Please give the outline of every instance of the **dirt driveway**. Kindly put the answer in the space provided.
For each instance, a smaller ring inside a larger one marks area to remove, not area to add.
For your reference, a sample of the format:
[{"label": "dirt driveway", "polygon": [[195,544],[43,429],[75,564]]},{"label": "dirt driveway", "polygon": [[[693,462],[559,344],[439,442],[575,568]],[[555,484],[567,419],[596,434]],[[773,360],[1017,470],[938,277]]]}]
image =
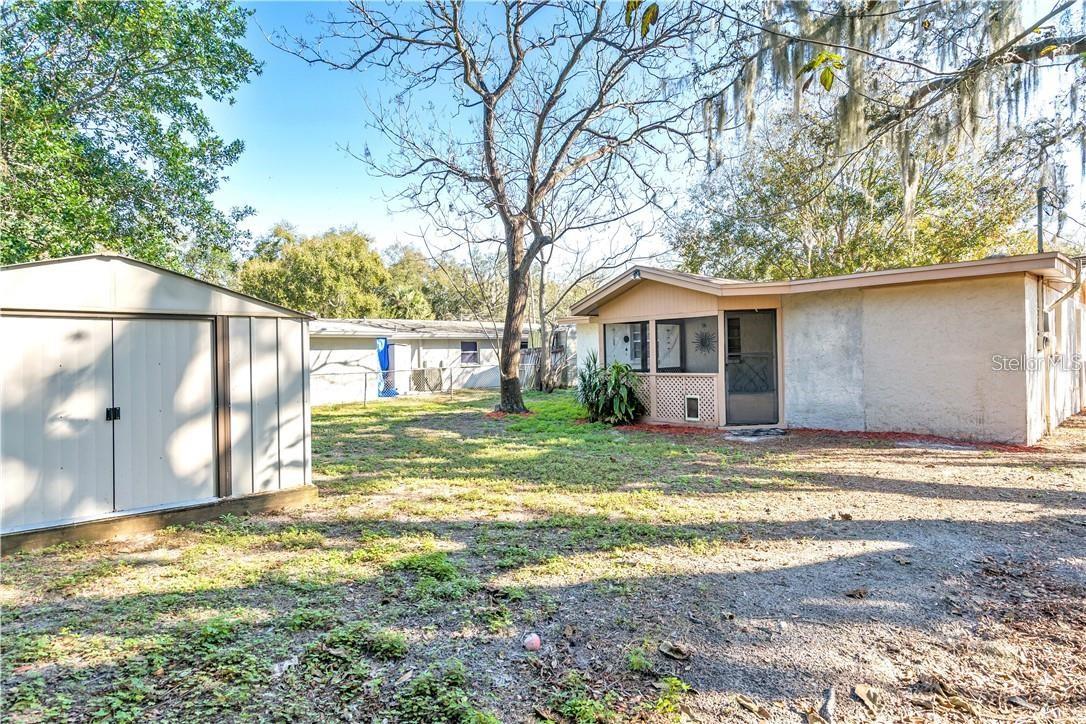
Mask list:
[{"label": "dirt driveway", "polygon": [[[3,587],[5,708],[18,720],[107,718],[478,721],[802,721],[834,691],[834,721],[1086,721],[1086,420],[1073,420],[1037,450],[1021,451],[803,432],[747,443],[716,433],[693,435],[589,426],[568,394],[531,398],[532,416],[493,418],[489,395],[319,409],[314,416],[315,473],[322,490],[319,503],[296,514],[234,519],[125,540],[5,558]],[[524,650],[524,636],[534,632],[542,639],[538,653]],[[868,686],[873,715],[854,694]]]}]

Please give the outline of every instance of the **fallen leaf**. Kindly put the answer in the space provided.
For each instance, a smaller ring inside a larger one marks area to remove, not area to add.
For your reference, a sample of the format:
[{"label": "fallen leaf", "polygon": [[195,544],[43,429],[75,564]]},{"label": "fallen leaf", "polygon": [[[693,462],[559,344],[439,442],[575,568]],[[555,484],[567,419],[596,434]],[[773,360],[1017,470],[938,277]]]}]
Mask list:
[{"label": "fallen leaf", "polygon": [[898,555],[894,557],[894,561],[901,565],[911,565],[913,561],[905,556]]},{"label": "fallen leaf", "polygon": [[872,714],[877,714],[877,707],[881,697],[879,691],[872,687],[863,684],[859,684],[854,687],[854,693]]},{"label": "fallen leaf", "polygon": [[847,592],[844,594],[848,597],[856,599],[866,599],[869,595],[869,590],[865,587],[861,587],[854,589]]},{"label": "fallen leaf", "polygon": [[848,521],[854,520],[852,514],[844,511],[839,511],[838,516],[841,520]]},{"label": "fallen leaf", "polygon": [[400,685],[405,683],[411,679],[414,675],[414,671],[410,670],[399,677],[396,681],[396,685]]},{"label": "fallen leaf", "polygon": [[806,713],[806,720],[807,724],[828,724],[828,722],[817,712],[813,709],[808,709]]},{"label": "fallen leaf", "polygon": [[658,649],[661,653],[670,658],[678,660],[688,660],[692,654],[692,649],[688,646],[679,642],[664,641],[659,644]]},{"label": "fallen leaf", "polygon": [[736,696],[736,702],[743,708],[759,716],[764,719],[767,719],[771,716],[769,710],[764,706],[758,704],[744,695],[740,694]]}]

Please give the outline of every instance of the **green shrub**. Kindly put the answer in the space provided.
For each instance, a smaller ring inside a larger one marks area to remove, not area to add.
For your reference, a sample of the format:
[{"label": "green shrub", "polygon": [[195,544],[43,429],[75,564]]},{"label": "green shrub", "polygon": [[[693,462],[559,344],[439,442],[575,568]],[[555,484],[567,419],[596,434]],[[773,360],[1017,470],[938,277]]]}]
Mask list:
[{"label": "green shrub", "polygon": [[615,425],[631,423],[646,412],[635,391],[640,382],[629,365],[614,363],[609,366],[600,366],[595,353],[590,353],[579,374],[577,393],[578,401],[587,409],[590,421],[600,421]]}]

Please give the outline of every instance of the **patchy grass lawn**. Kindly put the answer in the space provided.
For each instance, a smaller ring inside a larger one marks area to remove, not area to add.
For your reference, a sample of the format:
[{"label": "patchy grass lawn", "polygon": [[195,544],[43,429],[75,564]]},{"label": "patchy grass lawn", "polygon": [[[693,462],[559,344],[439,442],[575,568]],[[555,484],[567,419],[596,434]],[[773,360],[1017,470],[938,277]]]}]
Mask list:
[{"label": "patchy grass lawn", "polygon": [[[1086,720],[1086,425],[1075,420],[1037,452],[912,447],[842,435],[796,433],[755,443],[734,442],[719,433],[684,435],[618,430],[581,422],[571,395],[565,393],[529,399],[535,415],[492,419],[490,394],[317,409],[314,414],[314,469],[322,499],[304,511],[173,529],[124,540],[10,556],[3,561],[3,703],[6,720],[375,720],[426,722],[674,720],[684,715],[699,721],[800,721],[834,687],[837,722],[870,720],[853,687],[874,686],[881,720]],[[530,631],[543,639],[538,653],[521,646]]]}]

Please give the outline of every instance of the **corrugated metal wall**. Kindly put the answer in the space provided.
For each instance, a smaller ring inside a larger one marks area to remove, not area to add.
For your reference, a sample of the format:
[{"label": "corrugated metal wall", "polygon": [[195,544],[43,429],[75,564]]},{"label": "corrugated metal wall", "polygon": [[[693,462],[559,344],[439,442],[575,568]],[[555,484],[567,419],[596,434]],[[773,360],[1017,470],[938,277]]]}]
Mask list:
[{"label": "corrugated metal wall", "polygon": [[113,424],[116,510],[128,510],[215,497],[214,365],[212,351],[212,322],[207,320],[141,319],[113,321],[114,404],[122,414]]},{"label": "corrugated metal wall", "polygon": [[111,405],[111,321],[107,319],[81,319],[1,317],[0,334],[4,349],[0,357],[0,475],[2,479],[2,528],[8,531],[51,521],[91,518],[113,510],[112,429],[104,419],[104,410]]},{"label": "corrugated metal wall", "polygon": [[232,491],[234,495],[277,490],[304,484],[311,478],[308,472],[308,426],[305,401],[305,325],[299,320],[264,318],[231,318],[229,322],[232,456]]},{"label": "corrugated metal wall", "polygon": [[[0,316],[0,337],[5,347],[0,359],[2,522],[4,532],[97,518],[108,514],[201,501],[217,496],[215,339],[212,320],[157,317],[120,319]],[[310,481],[306,323],[296,319],[239,317],[227,321],[230,412],[231,495],[241,495],[302,485]],[[109,422],[105,411],[120,408],[120,419]]]}]

